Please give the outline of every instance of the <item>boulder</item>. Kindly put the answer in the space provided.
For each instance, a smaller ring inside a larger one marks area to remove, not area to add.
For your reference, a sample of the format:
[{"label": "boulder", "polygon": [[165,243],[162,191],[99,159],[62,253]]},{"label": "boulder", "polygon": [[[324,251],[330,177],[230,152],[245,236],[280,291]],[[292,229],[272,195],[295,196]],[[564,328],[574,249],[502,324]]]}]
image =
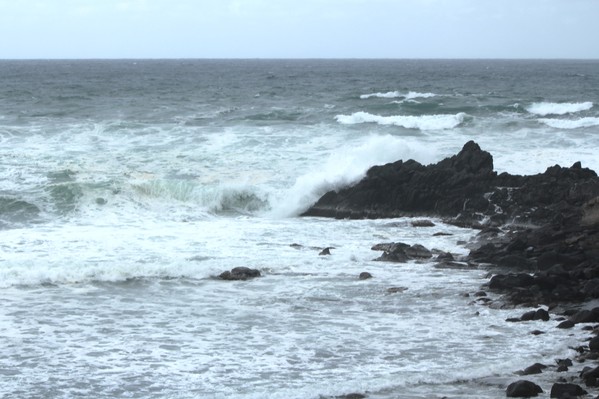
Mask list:
[{"label": "boulder", "polygon": [[578,385],[570,383],[556,383],[552,386],[550,394],[550,398],[554,398],[563,399],[572,398],[584,395],[586,395],[588,392]]},{"label": "boulder", "polygon": [[589,342],[589,350],[593,352],[599,352],[599,336],[594,336]]},{"label": "boulder", "polygon": [[506,397],[522,397],[524,398],[529,397],[536,397],[539,393],[543,393],[543,390],[536,384],[530,381],[526,380],[520,380],[509,384],[506,390]]},{"label": "boulder", "polygon": [[361,272],[359,276],[359,279],[362,280],[369,279],[373,277],[371,273],[367,272]]},{"label": "boulder", "polygon": [[415,220],[411,222],[411,225],[414,227],[434,227],[435,225],[436,224],[427,219],[423,219],[421,220]]},{"label": "boulder", "polygon": [[547,366],[539,363],[535,363],[521,371],[517,372],[517,374],[522,375],[529,375],[538,374],[542,373],[543,370],[547,368]]},{"label": "boulder", "polygon": [[556,328],[563,329],[569,329],[574,327],[575,325],[572,321],[568,320],[565,320],[557,325]]},{"label": "boulder", "polygon": [[380,257],[374,260],[379,261],[396,262],[401,263],[411,260],[424,259],[428,259],[432,257],[432,253],[430,250],[419,244],[410,245],[399,242],[398,243],[393,242],[389,243],[382,243],[374,245],[371,249],[374,250],[385,251]]},{"label": "boulder", "polygon": [[494,276],[490,279],[489,286],[490,289],[503,289],[524,288],[532,286],[534,283],[534,279],[531,275],[524,273],[520,273],[518,274],[506,274],[508,275],[499,274]]},{"label": "boulder", "polygon": [[235,267],[230,271],[226,271],[220,274],[219,278],[223,280],[246,280],[251,278],[260,277],[261,275],[260,271],[256,269],[251,269],[247,267]]}]

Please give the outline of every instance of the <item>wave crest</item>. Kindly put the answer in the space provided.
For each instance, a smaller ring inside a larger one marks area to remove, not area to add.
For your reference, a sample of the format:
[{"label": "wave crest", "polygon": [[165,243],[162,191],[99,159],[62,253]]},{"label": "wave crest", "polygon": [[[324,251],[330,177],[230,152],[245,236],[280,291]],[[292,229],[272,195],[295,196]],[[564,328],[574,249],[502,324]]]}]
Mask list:
[{"label": "wave crest", "polygon": [[214,213],[227,212],[233,212],[245,214],[264,210],[269,208],[269,203],[265,196],[260,194],[256,187],[240,184],[221,184],[213,186],[206,186],[193,181],[171,180],[153,180],[133,185],[134,190],[143,196],[158,200],[165,200],[169,202],[173,200],[199,206],[201,208]]},{"label": "wave crest", "polygon": [[561,119],[553,119],[547,118],[539,119],[539,122],[543,123],[551,127],[559,129],[574,129],[588,127],[599,126],[599,117],[584,117],[586,118],[575,119],[577,120]]},{"label": "wave crest", "polygon": [[376,115],[361,111],[348,115],[337,115],[336,119],[339,123],[348,125],[366,123],[376,123],[380,125],[394,125],[410,129],[431,130],[438,130],[451,129],[456,127],[463,123],[468,114],[460,113],[452,115],[446,115],[442,114],[432,115],[413,116],[407,115],[385,116]]},{"label": "wave crest", "polygon": [[417,98],[428,98],[437,96],[433,93],[423,93],[411,91],[407,93],[402,93],[398,91],[391,91],[384,93],[380,92],[360,95],[360,99],[379,98],[398,98],[402,97],[406,100],[411,100]]},{"label": "wave crest", "polygon": [[588,110],[592,108],[594,104],[592,102],[570,103],[561,103],[543,102],[538,103],[534,103],[525,109],[530,113],[541,116],[552,115],[562,115],[584,111]]},{"label": "wave crest", "polygon": [[318,165],[297,178],[293,186],[279,193],[279,198],[273,202],[273,207],[270,213],[275,217],[286,217],[298,215],[306,210],[323,195],[330,190],[336,190],[354,183],[363,178],[370,167],[396,161],[400,159],[414,159],[418,161],[427,163],[437,159],[437,154],[434,148],[420,143],[389,135],[378,136],[372,135],[362,139],[360,143],[351,143],[342,148],[336,149],[323,164]]}]

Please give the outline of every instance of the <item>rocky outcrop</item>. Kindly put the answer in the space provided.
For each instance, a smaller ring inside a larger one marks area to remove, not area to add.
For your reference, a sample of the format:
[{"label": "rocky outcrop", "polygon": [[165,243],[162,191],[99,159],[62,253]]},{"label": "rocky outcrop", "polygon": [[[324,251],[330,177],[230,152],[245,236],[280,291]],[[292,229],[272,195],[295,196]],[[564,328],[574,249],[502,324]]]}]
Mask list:
[{"label": "rocky outcrop", "polygon": [[[457,155],[443,160],[436,164],[425,166],[413,160],[401,160],[381,166],[372,167],[361,181],[351,187],[327,193],[302,215],[309,216],[319,216],[341,218],[384,218],[406,216],[438,216],[450,218],[456,223],[471,227],[479,226],[483,223],[497,226],[509,222],[541,224],[572,218],[579,219],[582,214],[581,205],[599,195],[599,180],[596,173],[578,163],[569,168],[553,166],[541,174],[527,176],[511,175],[506,173],[498,174],[493,170],[493,158],[488,152],[484,151],[474,142],[470,140]],[[599,218],[599,201],[588,209],[586,217],[591,221]]]},{"label": "rocky outcrop", "polygon": [[[506,294],[511,303],[532,305],[578,301],[599,297],[599,179],[594,171],[584,168],[578,162],[568,168],[553,165],[541,174],[525,176],[498,174],[493,170],[493,157],[470,140],[458,154],[432,165],[424,166],[413,160],[397,162],[371,168],[360,182],[351,187],[327,193],[307,211],[304,215],[344,218],[379,218],[411,215],[424,216],[440,216],[454,224],[482,228],[479,247],[471,251],[466,260],[467,265],[486,265],[497,269],[489,284],[489,288]],[[372,247],[385,252],[377,260],[403,262],[420,257],[410,255],[411,247],[400,243],[388,243]]]}]

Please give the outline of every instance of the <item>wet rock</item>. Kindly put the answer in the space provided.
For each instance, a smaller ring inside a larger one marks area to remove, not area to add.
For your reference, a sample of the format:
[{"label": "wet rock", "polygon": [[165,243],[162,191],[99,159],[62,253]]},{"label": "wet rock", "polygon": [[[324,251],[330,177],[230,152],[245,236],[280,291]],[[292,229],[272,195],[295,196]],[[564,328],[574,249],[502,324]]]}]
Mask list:
[{"label": "wet rock", "polygon": [[598,352],[599,350],[599,336],[594,336],[589,342],[589,350],[593,352]]},{"label": "wet rock", "polygon": [[425,219],[421,220],[415,220],[411,222],[411,225],[414,227],[433,227],[436,225],[432,221]]},{"label": "wet rock", "polygon": [[331,247],[327,247],[323,249],[321,249],[323,250],[319,252],[319,256],[322,256],[331,255],[330,248],[331,250]]},{"label": "wet rock", "polygon": [[557,325],[556,328],[563,329],[569,329],[574,327],[575,325],[572,321],[568,320],[565,320]]},{"label": "wet rock", "polygon": [[586,386],[593,387],[595,387],[599,385],[597,380],[599,379],[599,367],[592,368],[590,367],[586,367],[581,371],[580,376],[580,378],[584,381]]},{"label": "wet rock", "polygon": [[367,398],[367,396],[363,394],[357,393],[352,393],[348,394],[334,397],[337,399],[363,399]]},{"label": "wet rock", "polygon": [[535,311],[530,311],[525,313],[520,317],[520,321],[526,321],[539,320],[548,321],[550,318],[549,313],[544,309],[538,309]]},{"label": "wet rock", "polygon": [[509,384],[506,390],[506,397],[536,397],[539,393],[543,393],[543,390],[536,384],[530,381],[526,380],[520,380]]},{"label": "wet rock", "polygon": [[305,216],[323,216],[341,218],[375,218],[405,216],[411,214],[434,214],[444,216],[455,216],[464,211],[475,211],[486,210],[490,202],[484,197],[485,193],[491,191],[492,183],[497,174],[493,170],[493,160],[489,153],[481,150],[477,144],[471,141],[465,144],[459,154],[433,165],[425,166],[413,160],[399,161],[381,166],[375,166],[369,169],[364,179],[351,187],[326,193],[318,202],[305,212]]},{"label": "wet rock", "polygon": [[409,288],[405,287],[392,287],[387,289],[387,293],[391,294],[404,292],[405,291]]},{"label": "wet rock", "polygon": [[538,374],[542,373],[543,370],[547,368],[547,366],[539,363],[536,363],[532,365],[516,373],[516,374],[521,375],[529,375]]},{"label": "wet rock", "polygon": [[570,383],[555,383],[552,387],[550,394],[550,398],[566,399],[570,398],[574,398],[579,396],[586,395],[588,392],[578,385]]},{"label": "wet rock", "polygon": [[530,332],[533,335],[538,335],[545,334],[545,332],[540,330],[534,330]]},{"label": "wet rock", "polygon": [[360,281],[361,280],[364,280],[369,279],[373,277],[371,273],[367,272],[361,272],[359,276]]},{"label": "wet rock", "polygon": [[522,288],[529,287],[534,285],[534,279],[531,275],[524,273],[520,273],[518,274],[498,274],[494,276],[490,279],[489,286],[490,289],[505,289]]},{"label": "wet rock", "polygon": [[375,261],[382,261],[402,263],[406,262],[410,260],[427,259],[432,258],[432,252],[420,244],[409,245],[401,242],[396,243],[392,242],[390,243],[382,243],[374,245],[371,249],[374,250],[384,251],[380,257],[375,259]]},{"label": "wet rock", "polygon": [[223,280],[228,280],[232,281],[237,280],[246,280],[251,278],[260,277],[261,275],[260,271],[256,269],[251,269],[247,267],[236,267],[230,271],[226,271],[220,274],[219,278]]},{"label": "wet rock", "polygon": [[583,323],[595,323],[599,322],[599,307],[596,307],[590,310],[587,309],[578,311],[578,312],[570,317],[570,320],[576,324]]},{"label": "wet rock", "polygon": [[571,359],[565,358],[567,359],[556,359],[556,364],[559,366],[563,366],[561,365],[568,367],[573,366],[573,363]]},{"label": "wet rock", "polygon": [[438,261],[454,261],[455,259],[453,255],[451,253],[447,252],[443,252],[438,255],[436,259]]}]

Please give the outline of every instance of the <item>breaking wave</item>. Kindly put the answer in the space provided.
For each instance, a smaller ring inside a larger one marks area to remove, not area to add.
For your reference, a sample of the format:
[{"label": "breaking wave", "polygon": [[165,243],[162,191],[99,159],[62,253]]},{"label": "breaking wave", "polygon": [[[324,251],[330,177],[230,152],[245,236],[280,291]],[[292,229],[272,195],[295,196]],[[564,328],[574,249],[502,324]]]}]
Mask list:
[{"label": "breaking wave", "polygon": [[403,93],[398,91],[392,91],[384,93],[380,92],[360,95],[360,99],[379,98],[404,98],[404,100],[410,100],[418,98],[428,98],[437,96],[433,93],[423,93],[411,91],[407,93]]},{"label": "breaking wave", "polygon": [[279,217],[286,217],[298,215],[306,210],[328,191],[342,188],[352,184],[363,178],[370,167],[396,161],[402,159],[414,159],[420,162],[428,163],[438,158],[436,150],[420,143],[389,135],[379,136],[366,136],[361,143],[348,145],[333,152],[323,164],[314,166],[314,168],[299,176],[291,187],[279,193],[279,198],[273,204],[270,216]]},{"label": "breaking wave", "polygon": [[593,106],[593,102],[571,103],[561,103],[542,102],[538,103],[534,103],[525,109],[530,113],[541,116],[552,115],[562,115],[584,111],[591,109]]},{"label": "breaking wave", "polygon": [[380,125],[394,125],[410,129],[431,130],[438,130],[451,129],[456,127],[463,123],[467,115],[461,112],[454,115],[442,115],[444,114],[415,116],[406,115],[384,116],[376,115],[361,111],[348,115],[337,115],[336,119],[339,123],[349,125],[365,123],[376,123]]},{"label": "breaking wave", "polygon": [[173,201],[190,204],[213,213],[227,213],[232,212],[246,214],[268,209],[269,205],[266,195],[259,193],[257,187],[241,184],[231,184],[204,185],[196,182],[183,180],[166,180],[158,179],[132,185],[137,194],[152,200],[171,202]]},{"label": "breaking wave", "polygon": [[547,118],[539,119],[539,122],[543,123],[551,127],[561,129],[574,129],[588,127],[599,126],[599,117],[584,117],[586,118],[575,119],[577,120],[561,119],[553,119]]}]

